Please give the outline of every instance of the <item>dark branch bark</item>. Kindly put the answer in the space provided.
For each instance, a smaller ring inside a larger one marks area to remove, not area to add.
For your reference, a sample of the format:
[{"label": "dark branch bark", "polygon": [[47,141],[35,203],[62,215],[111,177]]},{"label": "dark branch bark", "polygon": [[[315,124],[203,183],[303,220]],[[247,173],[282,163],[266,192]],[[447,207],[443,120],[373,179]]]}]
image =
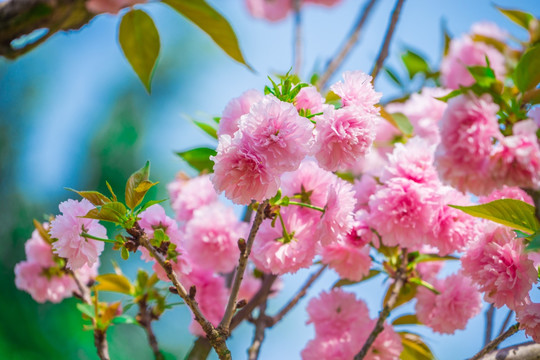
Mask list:
[{"label": "dark branch bark", "polygon": [[139,311],[137,319],[139,323],[144,329],[147,334],[149,344],[154,354],[155,360],[164,360],[164,355],[160,352],[158,342],[151,325],[152,321],[156,319],[152,316],[152,309],[147,307],[146,296],[139,302],[138,301]]},{"label": "dark branch bark", "polygon": [[494,351],[481,358],[481,360],[540,360],[540,345],[532,342],[527,342],[529,343],[520,344]]},{"label": "dark branch bark", "polygon": [[375,80],[379,72],[383,65],[385,60],[388,55],[389,48],[393,35],[396,26],[399,18],[399,16],[405,0],[397,0],[396,5],[392,13],[390,22],[386,32],[385,37],[378,56],[374,66],[371,72],[371,75],[373,79],[373,83],[375,83]]},{"label": "dark branch bark", "polygon": [[[10,0],[0,4],[0,55],[12,59],[24,54],[43,42],[58,31],[78,29],[90,21],[95,15],[87,11],[85,4],[85,0]],[[29,34],[38,29],[48,29],[48,33],[35,42],[16,49],[12,47],[12,41]]]},{"label": "dark branch bark", "polygon": [[478,360],[483,359],[483,357],[491,352],[497,348],[500,343],[518,331],[519,331],[519,324],[517,323],[513,325],[509,328],[509,329],[489,343],[479,352],[469,360]]},{"label": "dark branch bark", "polygon": [[492,337],[493,323],[495,311],[495,308],[493,304],[490,304],[485,314],[486,318],[486,326],[484,340],[484,346],[485,346],[490,342]]},{"label": "dark branch bark", "polygon": [[329,63],[326,68],[317,84],[318,90],[323,90],[332,76],[338,69],[346,58],[356,43],[357,43],[363,27],[377,0],[368,0],[366,4],[361,11],[355,24],[347,39],[338,52]]}]

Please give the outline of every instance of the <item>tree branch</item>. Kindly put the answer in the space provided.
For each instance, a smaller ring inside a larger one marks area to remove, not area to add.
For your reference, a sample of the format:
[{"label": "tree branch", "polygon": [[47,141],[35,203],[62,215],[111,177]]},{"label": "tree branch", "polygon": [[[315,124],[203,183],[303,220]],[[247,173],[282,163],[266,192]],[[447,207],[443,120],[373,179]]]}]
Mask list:
[{"label": "tree branch", "polygon": [[502,325],[498,334],[499,335],[503,334],[506,329],[507,326],[511,319],[514,312],[512,311],[514,310],[509,310],[507,315]]},{"label": "tree branch", "polygon": [[367,2],[360,12],[356,22],[346,41],[334,57],[328,64],[317,84],[317,89],[323,90],[332,76],[342,64],[356,43],[357,43],[363,27],[377,0],[368,0]]},{"label": "tree branch", "polygon": [[226,337],[228,337],[230,330],[230,325],[236,308],[237,298],[241,283],[243,279],[245,270],[247,266],[248,260],[255,237],[261,224],[265,217],[265,211],[269,202],[267,200],[260,204],[259,205],[256,215],[249,234],[247,241],[240,239],[238,243],[240,250],[240,254],[239,261],[228,302],[223,318],[218,327],[219,331]]},{"label": "tree branch", "polygon": [[362,360],[367,354],[371,346],[378,336],[384,329],[384,323],[390,314],[391,311],[394,307],[398,298],[399,294],[407,279],[407,253],[405,249],[403,251],[401,264],[395,274],[395,279],[394,286],[390,295],[380,314],[375,326],[359,353],[354,358],[354,360]]},{"label": "tree branch", "polygon": [[145,330],[147,334],[149,344],[154,354],[155,360],[164,360],[164,355],[160,352],[158,344],[157,339],[152,329],[151,322],[155,319],[152,313],[152,309],[147,306],[146,296],[143,296],[141,300],[138,302],[139,310],[137,320]]},{"label": "tree branch", "polygon": [[526,343],[515,345],[509,347],[494,351],[485,356],[480,360],[536,360],[540,359],[540,345],[533,342]]},{"label": "tree branch", "polygon": [[188,354],[185,358],[185,360],[203,360],[207,358],[212,348],[207,338],[203,337],[198,337],[196,341],[194,342],[193,346]]},{"label": "tree branch", "polygon": [[493,323],[495,311],[495,308],[493,304],[489,304],[489,306],[485,314],[486,318],[486,326],[484,340],[484,346],[485,346],[490,342],[492,337]]},{"label": "tree branch", "polygon": [[299,290],[296,294],[276,315],[272,317],[272,325],[273,325],[282,320],[285,315],[296,306],[297,303],[306,295],[309,288],[321,275],[327,266],[324,265],[316,272],[311,275],[303,286]]},{"label": "tree branch", "polygon": [[392,37],[402,8],[405,0],[397,0],[395,7],[392,13],[390,22],[386,32],[385,37],[378,56],[371,73],[373,83],[375,83],[375,80],[379,72],[382,67],[387,56]]},{"label": "tree branch", "polygon": [[248,360],[257,360],[259,356],[261,346],[265,336],[265,331],[271,322],[271,318],[266,315],[267,298],[261,303],[259,307],[259,314],[257,319],[255,322],[255,331],[254,338],[252,344],[248,350]]},{"label": "tree branch", "polygon": [[[58,31],[65,30],[78,29],[90,21],[95,15],[91,13],[86,9],[85,0],[9,0],[0,4],[0,55],[13,59],[30,51]],[[24,35],[27,35],[38,29],[48,29],[48,33],[35,42],[18,49],[12,47],[12,42]]]},{"label": "tree branch", "polygon": [[513,325],[509,328],[509,329],[489,343],[479,352],[469,360],[477,360],[481,359],[486,355],[496,349],[500,343],[518,331],[519,331],[519,324],[517,323]]}]

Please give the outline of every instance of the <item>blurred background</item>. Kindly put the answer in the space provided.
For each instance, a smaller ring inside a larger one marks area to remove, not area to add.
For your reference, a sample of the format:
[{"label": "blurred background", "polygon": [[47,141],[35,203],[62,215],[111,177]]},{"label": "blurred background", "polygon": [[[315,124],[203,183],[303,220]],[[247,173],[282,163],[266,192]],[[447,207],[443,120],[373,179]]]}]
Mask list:
[{"label": "blurred background", "polygon": [[[92,333],[82,330],[82,316],[75,308],[76,299],[68,299],[59,304],[38,304],[14,286],[14,264],[24,259],[24,243],[32,231],[32,219],[58,213],[58,203],[73,195],[63,188],[104,190],[105,179],[120,193],[128,176],[148,159],[152,164],[152,179],[161,183],[149,196],[156,198],[167,198],[165,186],[179,170],[191,171],[173,152],[204,145],[215,146],[214,141],[190,123],[186,116],[203,119],[219,115],[228,101],[250,88],[263,89],[269,74],[284,73],[292,66],[292,16],[277,24],[255,19],[249,15],[243,0],[209,0],[229,21],[235,30],[247,60],[256,71],[251,72],[226,56],[206,35],[165,5],[156,2],[142,5],[154,19],[161,35],[162,47],[149,97],[124,58],[116,40],[119,18],[111,15],[100,15],[79,31],[58,34],[32,52],[14,61],[0,60],[0,240],[0,359],[96,359]],[[405,76],[398,57],[407,47],[423,54],[436,69],[441,59],[443,44],[442,23],[454,37],[468,31],[472,23],[482,20],[493,21],[518,38],[524,38],[525,33],[498,12],[493,5],[524,10],[540,17],[540,2],[536,0],[454,0],[412,0],[405,3],[387,62]],[[302,74],[306,79],[314,71],[321,69],[343,41],[365,1],[344,0],[336,7],[306,6],[303,12],[303,59]],[[301,350],[314,335],[312,327],[306,325],[305,300],[287,319],[267,332],[267,339],[262,348],[261,359],[299,359]],[[333,80],[337,80],[344,69],[370,71],[380,46],[394,0],[380,0],[356,47]],[[468,328],[451,336],[436,335],[424,329],[410,329],[423,335],[438,359],[463,359],[479,351],[484,335],[484,313],[471,320]],[[189,349],[193,338],[186,329],[191,317],[185,307],[176,307],[154,325],[160,345],[170,359],[181,359]],[[117,325],[108,332],[112,359],[153,359],[142,329],[133,325]],[[368,302],[373,316],[377,314],[383,297],[381,281],[376,278],[349,289]],[[232,335],[231,348],[235,359],[243,359],[252,337],[252,325],[243,325]],[[303,282],[309,271],[285,278],[285,290],[270,306],[270,313],[281,306]],[[381,73],[375,87],[388,99],[399,95],[399,90]],[[313,295],[331,285],[337,277],[329,271],[309,293]],[[120,258],[109,250],[102,257],[101,273],[112,272],[111,260]],[[121,266],[131,278],[145,263],[130,261]],[[526,341],[523,335],[516,335],[502,345]],[[496,332],[506,313],[499,310],[496,319]]]}]

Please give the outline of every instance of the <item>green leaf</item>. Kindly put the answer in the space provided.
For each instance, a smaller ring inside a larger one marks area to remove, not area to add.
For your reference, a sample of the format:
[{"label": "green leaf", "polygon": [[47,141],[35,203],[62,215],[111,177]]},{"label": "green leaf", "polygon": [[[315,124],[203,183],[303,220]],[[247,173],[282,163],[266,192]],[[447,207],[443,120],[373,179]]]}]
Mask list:
[{"label": "green leaf", "polygon": [[[417,290],[417,284],[411,283],[408,282],[402,286],[398,295],[396,302],[391,310],[396,308],[410,301],[415,297]],[[384,297],[383,304],[387,303],[394,288],[395,284],[396,283],[392,283],[389,287]]]},{"label": "green leaf", "polygon": [[540,232],[537,232],[531,236],[530,239],[531,240],[529,244],[527,245],[526,250],[527,251],[532,251],[536,252],[540,250]]},{"label": "green leaf", "polygon": [[442,256],[435,254],[420,254],[419,256],[414,259],[413,263],[427,262],[434,261],[455,260],[459,260],[459,258],[455,256],[448,255],[446,256]]},{"label": "green leaf", "polygon": [[480,86],[488,88],[494,83],[496,82],[495,73],[491,68],[482,66],[468,66],[467,68],[469,72]]},{"label": "green leaf", "polygon": [[105,274],[97,276],[96,280],[98,283],[93,287],[98,291],[108,291],[121,293],[129,295],[133,294],[134,288],[128,278],[123,275],[114,274]]},{"label": "green leaf", "polygon": [[383,67],[383,69],[388,77],[397,85],[401,88],[403,88],[403,84],[394,70],[393,70],[389,67]]},{"label": "green leaf", "polygon": [[540,225],[535,216],[535,208],[529,204],[519,200],[511,199],[500,199],[485,204],[473,206],[465,206],[449,205],[449,206],[460,210],[468,214],[473,216],[490,220],[525,232],[530,234],[534,233],[540,229]]},{"label": "green leaf", "polygon": [[540,44],[537,44],[526,51],[517,64],[514,74],[514,81],[518,89],[522,92],[535,88],[540,82]]},{"label": "green leaf", "polygon": [[139,183],[135,189],[135,191],[140,193],[142,192],[146,193],[149,189],[158,184],[160,182],[152,182],[148,180],[145,180],[140,183]]},{"label": "green leaf", "polygon": [[33,219],[33,222],[34,226],[38,232],[42,239],[50,243],[51,241],[50,236],[48,230],[46,230],[40,222],[35,219]]},{"label": "green leaf", "polygon": [[216,139],[218,138],[217,131],[218,130],[208,124],[191,119],[192,122],[207,134],[213,138]]},{"label": "green leaf", "polygon": [[408,281],[414,284],[425,287],[426,288],[431,291],[437,295],[438,295],[441,293],[437,290],[436,290],[434,286],[424,280],[423,280],[419,278],[413,277],[408,280]]},{"label": "green leaf", "polygon": [[76,193],[82,197],[86,199],[96,206],[101,206],[111,201],[111,200],[104,195],[99,192],[95,191],[79,191],[69,188],[65,188],[68,190]]},{"label": "green leaf", "polygon": [[418,73],[430,73],[430,68],[427,62],[423,57],[416,53],[408,49],[401,57],[404,64],[409,74],[409,78],[411,79]]},{"label": "green leaf", "polygon": [[431,360],[435,359],[434,355],[428,346],[424,342],[422,338],[418,335],[407,332],[398,332],[401,338],[403,346],[403,350],[400,356],[400,360]]},{"label": "green leaf", "polygon": [[83,218],[89,218],[121,224],[123,221],[127,211],[125,207],[122,203],[118,202],[109,202],[98,208],[93,209],[88,212]]},{"label": "green leaf", "polygon": [[112,321],[113,324],[135,324],[137,323],[135,319],[131,316],[124,314],[119,316],[114,317],[114,318]]},{"label": "green leaf", "polygon": [[506,16],[511,20],[520,26],[528,30],[529,30],[529,26],[530,22],[535,18],[532,14],[528,13],[518,10],[508,9],[504,9],[500,7],[496,7],[500,12]]},{"label": "green leaf", "polygon": [[215,156],[217,152],[213,149],[204,147],[200,147],[182,152],[178,152],[177,155],[181,157],[184,160],[192,167],[200,172],[206,171],[207,172],[212,172],[214,163],[208,158],[211,156]]},{"label": "green leaf", "polygon": [[85,315],[93,319],[95,315],[94,309],[92,305],[83,303],[77,303],[76,306],[79,311]]},{"label": "green leaf", "polygon": [[121,256],[123,260],[128,260],[129,258],[129,253],[128,249],[124,246],[122,246],[121,249]]},{"label": "green leaf", "polygon": [[514,230],[516,229],[512,230],[516,233],[516,237],[519,238],[527,238],[532,235],[523,232],[519,230]]},{"label": "green leaf", "polygon": [[124,54],[135,72],[150,94],[151,89],[151,81],[152,75],[160,50],[160,40],[158,31],[151,17],[145,11],[138,9],[132,9],[124,15],[121,21],[118,35],[120,44]]},{"label": "green leaf", "polygon": [[113,201],[117,202],[117,197],[112,188],[110,184],[106,181],[106,185],[108,189],[111,194]]},{"label": "green leaf", "polygon": [[147,161],[144,167],[140,169],[131,175],[126,184],[125,197],[126,203],[130,209],[134,209],[143,199],[147,191],[137,191],[138,186],[143,182],[148,181],[150,172],[150,163],[151,162]]},{"label": "green leaf", "polygon": [[168,199],[163,199],[159,200],[152,200],[145,203],[144,203],[138,211],[138,213],[139,213],[156,204],[162,203],[163,202],[167,200]]},{"label": "green leaf", "polygon": [[452,98],[456,97],[464,93],[464,89],[458,89],[452,91],[446,95],[445,96],[434,98],[441,101],[446,102]]},{"label": "green leaf", "polygon": [[203,0],[163,0],[164,3],[168,5],[191,21],[202,30],[208,34],[216,44],[220,47],[233,59],[251,69],[251,68],[246,62],[240,49],[237,37],[228,21],[217,11]]},{"label": "green leaf", "polygon": [[369,279],[381,273],[381,271],[373,269],[371,269],[368,275],[364,276],[361,280],[357,281],[353,281],[348,279],[341,279],[336,282],[332,287],[332,288],[336,288],[344,286],[354,285]]},{"label": "green leaf", "polygon": [[390,114],[394,120],[400,130],[406,135],[412,135],[414,129],[407,116],[402,113],[396,112],[398,113],[394,113]]},{"label": "green leaf", "polygon": [[392,321],[392,325],[414,325],[421,324],[415,314],[406,314],[408,315],[403,315],[398,317]]}]

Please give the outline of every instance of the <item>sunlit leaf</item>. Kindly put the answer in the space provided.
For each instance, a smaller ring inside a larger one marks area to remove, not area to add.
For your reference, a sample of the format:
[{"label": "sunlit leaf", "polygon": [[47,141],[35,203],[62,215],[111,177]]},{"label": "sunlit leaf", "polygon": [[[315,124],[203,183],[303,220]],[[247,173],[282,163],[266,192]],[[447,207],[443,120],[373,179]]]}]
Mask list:
[{"label": "sunlit leaf", "polygon": [[41,223],[35,219],[33,219],[33,223],[40,236],[46,241],[49,242],[51,242],[50,236],[47,230],[43,227],[42,223]]},{"label": "sunlit leaf", "polygon": [[213,168],[214,162],[209,159],[210,156],[215,156],[216,152],[214,149],[203,147],[176,153],[192,167],[196,169],[200,172],[206,171],[207,172],[212,172]]},{"label": "sunlit leaf", "polygon": [[537,44],[526,51],[517,64],[514,74],[514,81],[518,89],[522,92],[535,88],[540,82],[540,44]]},{"label": "sunlit leaf", "polygon": [[415,258],[414,263],[427,262],[434,261],[455,260],[459,260],[459,258],[455,256],[449,255],[445,256],[441,256],[436,254],[420,254],[419,256]]},{"label": "sunlit leaf", "polygon": [[540,229],[540,224],[535,216],[535,208],[529,204],[519,200],[511,199],[500,199],[484,204],[473,206],[465,206],[449,205],[449,206],[463,211],[468,214],[473,216],[490,220],[525,232],[530,234],[534,233]]},{"label": "sunlit leaf", "polygon": [[398,317],[392,321],[392,325],[410,325],[421,324],[415,314],[407,314]]},{"label": "sunlit leaf", "polygon": [[416,53],[408,49],[401,57],[404,64],[408,72],[410,80],[417,74],[420,73],[429,73],[430,69],[429,65],[423,57]]},{"label": "sunlit leaf", "polygon": [[134,209],[143,199],[147,191],[137,191],[138,186],[143,182],[148,181],[150,172],[150,163],[151,162],[147,161],[144,167],[140,169],[131,175],[126,184],[125,195],[126,203],[130,209]]},{"label": "sunlit leaf", "polygon": [[127,210],[123,204],[119,202],[109,202],[98,208],[93,209],[88,212],[83,218],[89,218],[121,224],[125,215]]},{"label": "sunlit leaf", "polygon": [[76,306],[79,311],[85,315],[91,318],[95,318],[95,314],[93,306],[88,304],[82,303],[77,303]]},{"label": "sunlit leaf", "polygon": [[332,288],[336,288],[344,286],[354,285],[369,279],[381,273],[381,271],[373,269],[371,269],[368,275],[364,276],[362,279],[358,281],[354,281],[346,279],[341,279],[336,282],[332,287]]},{"label": "sunlit leaf", "polygon": [[390,114],[394,120],[397,125],[398,128],[406,135],[412,135],[414,129],[407,116],[402,113],[396,112],[398,113],[394,113]]},{"label": "sunlit leaf", "polygon": [[483,87],[489,87],[496,82],[496,78],[493,69],[483,66],[468,66],[467,68],[469,72],[473,77],[478,84]]},{"label": "sunlit leaf", "polygon": [[518,10],[510,9],[505,9],[500,7],[496,7],[500,12],[506,16],[511,20],[520,26],[528,30],[529,30],[529,25],[531,21],[535,19],[535,18],[532,14]]},{"label": "sunlit leaf", "polygon": [[99,291],[108,291],[121,293],[129,295],[133,293],[134,288],[128,278],[123,275],[113,274],[103,274],[96,277],[97,285],[95,285],[95,289]]},{"label": "sunlit leaf", "polygon": [[124,53],[127,59],[149,93],[150,92],[152,75],[160,50],[160,39],[158,31],[151,17],[145,11],[138,9],[132,9],[123,16],[119,28],[119,42]]},{"label": "sunlit leaf", "polygon": [[431,360],[435,359],[434,355],[428,346],[424,342],[422,338],[418,335],[407,332],[398,332],[401,338],[404,349],[400,357],[401,360]]},{"label": "sunlit leaf", "polygon": [[250,68],[246,62],[239,46],[238,40],[234,31],[228,21],[218,12],[204,0],[163,0],[163,2],[171,7],[191,21],[202,30],[208,34],[218,46],[222,48],[230,57]]},{"label": "sunlit leaf", "polygon": [[390,68],[385,66],[383,69],[389,78],[391,80],[397,85],[401,88],[403,88],[403,84],[399,78],[395,71]]},{"label": "sunlit leaf", "polygon": [[109,198],[99,192],[95,191],[78,191],[73,189],[67,188],[66,189],[68,190],[76,193],[82,197],[86,199],[96,206],[100,206],[111,201]]},{"label": "sunlit leaf", "polygon": [[145,203],[144,203],[138,211],[139,212],[141,212],[152,206],[163,202],[167,200],[168,199],[162,199],[160,200],[152,200]]},{"label": "sunlit leaf", "polygon": [[217,129],[210,125],[206,123],[191,119],[191,120],[193,123],[207,134],[213,138],[216,139],[218,138],[217,131]]},{"label": "sunlit leaf", "polygon": [[112,321],[113,324],[136,324],[137,322],[134,317],[125,314],[118,316],[114,317],[114,318]]},{"label": "sunlit leaf", "polygon": [[[402,286],[398,295],[397,300],[391,310],[406,303],[410,301],[415,297],[417,290],[417,285],[413,283],[407,283]],[[391,294],[395,286],[395,283],[392,283],[389,287],[385,295],[383,304],[387,304]]]},{"label": "sunlit leaf", "polygon": [[440,292],[439,291],[435,289],[435,287],[426,281],[422,279],[414,277],[410,278],[409,277],[408,281],[414,284],[425,287],[426,288],[436,294],[440,294]]}]

